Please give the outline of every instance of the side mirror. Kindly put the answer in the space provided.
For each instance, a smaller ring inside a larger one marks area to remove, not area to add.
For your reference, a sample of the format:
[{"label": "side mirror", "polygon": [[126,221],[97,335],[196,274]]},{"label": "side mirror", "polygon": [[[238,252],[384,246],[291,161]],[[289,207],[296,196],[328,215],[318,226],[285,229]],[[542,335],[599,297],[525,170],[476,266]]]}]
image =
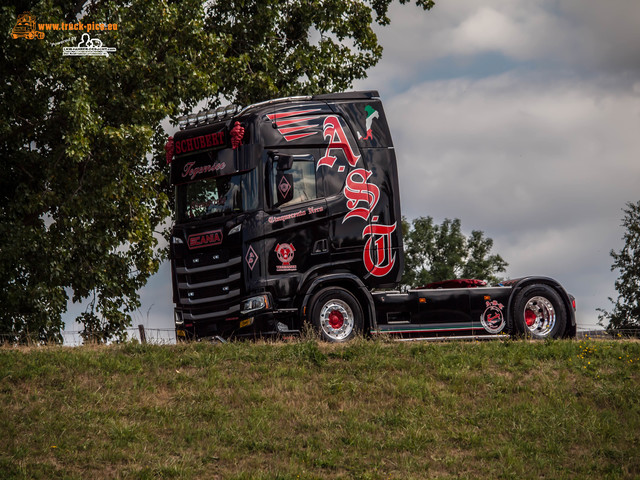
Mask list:
[{"label": "side mirror", "polygon": [[274,156],[274,160],[277,164],[277,171],[284,171],[288,170],[292,168],[293,160],[294,159],[292,155],[285,155],[277,154]]}]

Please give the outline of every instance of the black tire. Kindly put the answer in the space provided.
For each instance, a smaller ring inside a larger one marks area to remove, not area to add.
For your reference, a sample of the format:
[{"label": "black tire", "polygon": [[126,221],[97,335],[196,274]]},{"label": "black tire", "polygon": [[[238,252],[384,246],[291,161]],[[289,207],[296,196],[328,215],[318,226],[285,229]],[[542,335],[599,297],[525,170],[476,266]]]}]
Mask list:
[{"label": "black tire", "polygon": [[329,287],[320,291],[312,297],[310,304],[310,313],[309,320],[324,341],[335,343],[347,342],[351,340],[362,331],[364,320],[363,312],[359,302],[349,291],[339,287]]},{"label": "black tire", "polygon": [[526,337],[535,339],[560,338],[564,335],[567,322],[567,315],[566,308],[559,295],[552,287],[542,284],[535,284],[526,287],[516,295],[513,313],[514,325],[517,333]]}]

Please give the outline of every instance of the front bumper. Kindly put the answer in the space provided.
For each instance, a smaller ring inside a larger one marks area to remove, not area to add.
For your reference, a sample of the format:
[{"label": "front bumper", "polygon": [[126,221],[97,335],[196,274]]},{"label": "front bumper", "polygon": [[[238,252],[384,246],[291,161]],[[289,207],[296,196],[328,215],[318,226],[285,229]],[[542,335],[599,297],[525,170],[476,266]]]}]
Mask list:
[{"label": "front bumper", "polygon": [[[269,294],[261,294],[256,296],[249,297],[241,302],[238,314],[230,317],[212,317],[208,315],[203,315],[204,319],[198,319],[190,314],[185,314],[183,308],[177,307],[174,312],[176,335],[178,341],[196,340],[219,337],[225,339],[247,337],[255,337],[279,335],[292,335],[300,332],[291,328],[293,318],[283,319],[283,313],[272,309],[273,301]],[[256,300],[258,298],[264,298],[263,302]]]}]

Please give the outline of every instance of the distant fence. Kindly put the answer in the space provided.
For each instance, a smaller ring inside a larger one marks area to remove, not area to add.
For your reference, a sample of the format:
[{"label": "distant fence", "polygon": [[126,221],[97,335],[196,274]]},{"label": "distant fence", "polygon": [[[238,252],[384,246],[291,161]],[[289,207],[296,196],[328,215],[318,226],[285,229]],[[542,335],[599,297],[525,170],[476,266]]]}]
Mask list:
[{"label": "distant fence", "polygon": [[627,329],[607,330],[599,329],[597,330],[578,330],[576,336],[579,339],[589,338],[592,339],[607,339],[630,338],[640,338],[640,329]]},{"label": "distant fence", "polygon": [[[147,328],[142,325],[136,327],[126,328],[127,341],[135,340],[141,343],[160,344],[176,344],[175,329],[169,329]],[[90,338],[85,342],[82,335],[82,331],[62,331],[64,341],[64,345],[76,346],[86,343],[92,343]]]},{"label": "distant fence", "polygon": [[[142,324],[137,327],[131,327],[126,329],[126,341],[137,341],[141,343],[160,344],[176,344],[175,329],[146,328]],[[6,335],[0,334],[0,344],[18,344],[37,345],[50,343],[55,344],[60,343],[59,340],[54,338],[49,341],[44,340],[36,336],[21,335],[18,343],[13,335]],[[83,338],[83,331],[79,330],[73,331],[69,330],[65,330],[60,333],[62,344],[66,346],[79,346],[84,344],[101,343],[97,341],[92,341],[91,336],[87,336],[87,339]],[[113,343],[112,340],[106,343]]]}]

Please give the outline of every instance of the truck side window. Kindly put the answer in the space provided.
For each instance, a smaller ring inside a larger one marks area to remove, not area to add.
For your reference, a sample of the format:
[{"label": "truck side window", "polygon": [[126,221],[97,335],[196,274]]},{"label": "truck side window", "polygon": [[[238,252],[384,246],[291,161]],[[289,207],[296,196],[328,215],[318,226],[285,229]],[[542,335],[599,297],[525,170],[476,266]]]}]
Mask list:
[{"label": "truck side window", "polygon": [[[283,206],[288,206],[303,202],[317,198],[316,181],[316,172],[314,159],[311,155],[295,156],[291,169],[279,173],[290,174],[292,179],[293,196],[291,200],[287,201]],[[278,204],[277,193],[277,188],[287,188],[287,185],[280,186],[275,183],[278,176],[277,165],[274,163],[271,168],[271,185],[272,205]]]}]

